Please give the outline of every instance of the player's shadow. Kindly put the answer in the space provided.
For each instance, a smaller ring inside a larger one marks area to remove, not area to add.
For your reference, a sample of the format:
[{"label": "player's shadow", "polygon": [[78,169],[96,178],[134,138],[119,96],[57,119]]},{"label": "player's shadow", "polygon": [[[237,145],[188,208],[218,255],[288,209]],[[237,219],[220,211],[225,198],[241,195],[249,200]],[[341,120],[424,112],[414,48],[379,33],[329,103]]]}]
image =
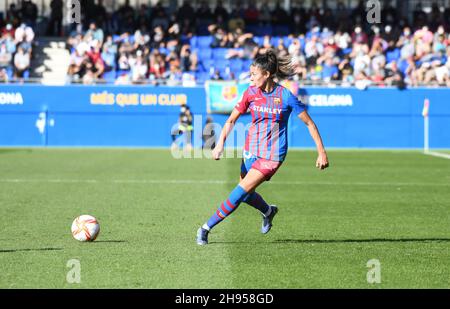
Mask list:
[{"label": "player's shadow", "polygon": [[333,243],[385,243],[383,242],[392,243],[397,243],[420,242],[450,242],[450,238],[375,238],[371,239],[284,239],[276,240],[272,243],[289,243],[310,244]]},{"label": "player's shadow", "polygon": [[0,249],[0,253],[11,253],[20,252],[37,251],[56,251],[63,250],[63,248],[26,248],[24,249]]}]

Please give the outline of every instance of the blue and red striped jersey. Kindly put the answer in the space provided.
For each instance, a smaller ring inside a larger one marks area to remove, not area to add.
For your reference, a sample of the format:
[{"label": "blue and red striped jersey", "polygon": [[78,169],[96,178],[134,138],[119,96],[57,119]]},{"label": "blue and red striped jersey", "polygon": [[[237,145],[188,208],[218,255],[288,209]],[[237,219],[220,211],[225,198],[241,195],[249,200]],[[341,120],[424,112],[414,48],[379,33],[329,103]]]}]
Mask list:
[{"label": "blue and red striped jersey", "polygon": [[234,108],[243,114],[250,110],[252,117],[252,122],[247,135],[245,143],[244,150],[264,159],[281,162],[285,159],[288,147],[288,121],[291,111],[298,115],[305,110],[305,105],[300,101],[286,88],[278,84],[276,84],[272,92],[268,93],[263,92],[260,88],[250,86],[244,93],[242,100]]}]

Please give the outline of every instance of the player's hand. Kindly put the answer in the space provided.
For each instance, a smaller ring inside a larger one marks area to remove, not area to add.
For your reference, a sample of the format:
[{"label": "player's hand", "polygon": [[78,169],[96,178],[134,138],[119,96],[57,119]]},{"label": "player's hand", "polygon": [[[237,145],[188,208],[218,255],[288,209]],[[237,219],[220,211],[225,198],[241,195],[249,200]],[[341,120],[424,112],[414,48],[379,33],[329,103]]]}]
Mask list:
[{"label": "player's hand", "polygon": [[316,162],[316,167],[321,170],[323,170],[329,167],[329,164],[326,152],[322,152],[321,154],[320,152],[318,158]]},{"label": "player's hand", "polygon": [[220,160],[220,158],[223,152],[223,146],[219,145],[215,145],[217,146],[212,150],[212,158],[215,160]]}]

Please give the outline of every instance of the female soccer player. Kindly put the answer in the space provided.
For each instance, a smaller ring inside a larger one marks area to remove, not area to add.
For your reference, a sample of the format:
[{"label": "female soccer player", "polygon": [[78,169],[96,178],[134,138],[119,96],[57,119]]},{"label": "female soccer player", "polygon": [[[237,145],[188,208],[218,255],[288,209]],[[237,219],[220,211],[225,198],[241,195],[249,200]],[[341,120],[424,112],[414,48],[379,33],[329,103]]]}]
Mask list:
[{"label": "female soccer player", "polygon": [[329,166],[327,155],[319,132],[314,122],[310,117],[305,109],[305,105],[298,100],[289,90],[278,84],[275,80],[281,80],[292,75],[293,67],[289,58],[282,58],[278,59],[274,51],[270,50],[266,53],[257,56],[250,67],[250,77],[251,85],[244,93],[242,100],[238,103],[226,122],[217,143],[212,153],[214,159],[219,160],[223,152],[225,141],[239,117],[250,109],[252,116],[252,122],[246,139],[241,167],[241,175],[240,182],[225,201],[221,204],[216,212],[197,232],[197,244],[202,245],[208,244],[208,235],[212,228],[222,221],[238,208],[242,201],[262,212],[263,219],[261,233],[265,234],[269,232],[272,226],[272,222],[279,209],[275,206],[268,204],[255,190],[259,185],[273,176],[284,161],[288,149],[287,132],[287,126],[289,117],[292,111],[305,123],[316,145],[318,153],[316,167],[322,170]]}]

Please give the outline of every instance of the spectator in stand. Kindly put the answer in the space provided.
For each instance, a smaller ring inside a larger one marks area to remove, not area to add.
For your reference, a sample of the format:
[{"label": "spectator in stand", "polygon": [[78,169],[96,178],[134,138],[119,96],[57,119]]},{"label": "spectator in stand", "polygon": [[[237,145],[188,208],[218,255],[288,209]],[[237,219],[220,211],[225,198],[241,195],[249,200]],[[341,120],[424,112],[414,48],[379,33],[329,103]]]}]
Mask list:
[{"label": "spectator in stand", "polygon": [[182,79],[182,74],[180,66],[180,62],[177,56],[175,55],[170,55],[168,60],[169,66],[169,71],[165,73],[164,77],[167,81],[168,86],[169,85],[177,85],[181,83]]},{"label": "spectator in stand", "polygon": [[33,28],[35,28],[38,15],[38,9],[36,4],[30,0],[24,0],[22,3],[21,15],[22,15],[23,22]]},{"label": "spectator in stand", "polygon": [[9,81],[9,77],[5,68],[0,67],[0,83],[7,83]]},{"label": "spectator in stand", "polygon": [[216,48],[220,47],[224,48],[227,47],[231,47],[228,43],[228,38],[229,38],[225,30],[217,25],[216,24],[212,24],[208,26],[208,30],[210,34],[212,37],[212,41],[210,45],[211,48]]},{"label": "spectator in stand", "polygon": [[131,79],[133,83],[141,83],[145,81],[147,77],[148,67],[148,66],[145,60],[144,61],[143,53],[141,50],[137,50],[136,57],[132,57],[130,60],[131,75]]},{"label": "spectator in stand", "polygon": [[2,35],[0,39],[0,67],[8,67],[12,65],[13,54],[16,52],[16,44],[11,35],[11,32],[7,31],[2,34]]},{"label": "spectator in stand", "polygon": [[24,25],[26,24],[21,24],[21,26],[15,30],[15,44],[18,45],[20,44],[25,50],[25,52],[32,52],[32,43],[34,39],[35,35],[34,32],[31,27]]},{"label": "spectator in stand", "polygon": [[86,54],[89,59],[90,66],[96,80],[102,78],[103,74],[105,71],[105,65],[103,60],[101,56],[101,50],[102,42],[95,40],[94,40],[90,49]]},{"label": "spectator in stand", "polygon": [[240,3],[238,3],[231,13],[228,22],[228,29],[230,32],[234,32],[237,28],[245,29],[246,24],[245,23],[244,19],[242,18],[241,9]]},{"label": "spectator in stand", "polygon": [[141,4],[141,5],[138,10],[135,24],[138,28],[142,29],[142,27],[147,27],[148,21],[149,21],[151,16],[149,7],[145,4]]},{"label": "spectator in stand", "polygon": [[118,17],[119,31],[123,33],[124,32],[132,32],[134,27],[134,14],[135,14],[134,10],[130,5],[130,1],[126,0],[124,4],[119,9],[117,13],[118,13]]},{"label": "spectator in stand", "polygon": [[52,0],[50,4],[51,11],[49,23],[48,22],[47,35],[50,36],[61,36],[62,34],[62,29],[63,9],[63,5],[64,5],[62,0]]},{"label": "spectator in stand", "polygon": [[195,14],[197,22],[200,26],[203,25],[208,25],[213,23],[214,21],[213,12],[212,14],[211,9],[207,1],[201,1],[200,5]]},{"label": "spectator in stand", "polygon": [[259,25],[265,26],[266,25],[270,25],[272,20],[272,13],[269,5],[268,0],[264,0],[261,5],[259,11]]},{"label": "spectator in stand", "polygon": [[401,89],[405,87],[403,74],[398,68],[397,63],[394,61],[385,67],[387,68],[386,73],[386,77],[384,81],[389,85],[396,86]]},{"label": "spectator in stand", "polygon": [[70,60],[70,64],[68,70],[68,74],[71,76],[77,76],[76,79],[77,79],[81,76],[83,63],[85,60],[85,51],[82,47],[78,47],[71,55]]},{"label": "spectator in stand", "polygon": [[104,33],[102,29],[98,28],[95,22],[91,22],[89,25],[89,29],[85,34],[85,39],[89,41],[97,41],[101,43],[103,43],[104,39]]},{"label": "spectator in stand", "polygon": [[356,26],[352,35],[352,41],[353,43],[362,44],[368,44],[368,38],[367,34],[362,31],[362,27],[358,25],[359,26]]},{"label": "spectator in stand", "polygon": [[324,60],[318,59],[318,61],[317,61],[319,65],[322,64],[321,75],[322,79],[326,82],[329,82],[333,80],[337,80],[339,76],[339,73],[338,68],[335,63],[335,60],[330,56],[326,56]]},{"label": "spectator in stand", "polygon": [[317,59],[318,59],[323,52],[324,50],[323,44],[320,41],[318,37],[314,35],[311,39],[311,40],[306,43],[305,50],[305,55],[307,63],[308,64],[315,64]]},{"label": "spectator in stand", "polygon": [[[212,48],[229,48],[224,59],[238,58],[244,60],[252,60],[257,55],[272,47],[278,50],[280,54],[289,54],[299,60],[296,79],[341,81],[347,84],[357,83],[363,88],[370,84],[393,85],[402,81],[414,86],[427,82],[443,85],[447,83],[447,51],[450,41],[442,22],[446,15],[439,13],[435,6],[430,14],[416,12],[415,19],[424,21],[419,27],[405,23],[398,12],[388,4],[383,12],[390,21],[381,28],[374,25],[371,32],[365,31],[365,2],[361,0],[357,8],[346,8],[343,0],[338,0],[334,16],[328,7],[321,8],[314,3],[308,11],[295,3],[290,10],[291,15],[286,17],[279,2],[272,13],[266,1],[258,9],[252,0],[244,11],[240,3],[236,3],[230,15],[219,0],[213,14],[207,3],[203,1],[198,12],[202,12],[202,18],[195,29],[191,5],[186,0],[176,14],[170,14],[160,3],[150,8],[152,15],[148,18],[149,8],[144,5],[135,13],[127,1],[117,12],[113,12],[106,23],[105,35],[111,35],[100,51],[105,70],[115,69],[119,72],[121,82],[127,82],[126,76],[130,70],[138,51],[142,52],[142,63],[147,63],[147,74],[150,79],[157,77],[162,82],[169,77],[172,84],[179,80],[181,73],[188,74],[196,69],[195,62],[201,63],[203,59],[198,59],[195,52],[198,46],[188,47],[190,38],[208,29],[213,37]],[[85,34],[81,31],[71,35],[70,41],[72,50],[84,49],[85,53],[82,57],[74,52],[74,60],[88,59],[90,67],[82,61],[81,78],[84,74],[95,75],[99,70],[87,55],[94,40],[103,41],[95,26]],[[277,33],[262,39],[244,31],[246,23],[257,30],[284,32],[286,22],[290,27],[290,35],[286,37]],[[223,75],[214,78],[233,78],[232,74],[220,69]],[[239,72],[239,62],[232,60],[233,65],[237,65],[236,74],[246,76],[246,72]],[[17,36],[23,36],[24,29],[19,27]],[[148,34],[147,25],[152,26],[152,32]],[[191,76],[182,80],[193,80]],[[121,16],[116,21],[113,16]],[[257,28],[266,25],[270,27]]]},{"label": "spectator in stand", "polygon": [[108,13],[103,3],[103,0],[97,0],[98,2],[96,6],[95,4],[94,11],[95,22],[98,27],[102,29],[106,29],[108,18]]},{"label": "spectator in stand", "polygon": [[151,23],[151,27],[154,28],[159,26],[163,29],[167,29],[169,25],[169,21],[166,8],[162,6],[161,2],[158,2],[154,8],[152,10],[151,18],[152,22]]},{"label": "spectator in stand", "polygon": [[166,71],[165,62],[163,57],[159,52],[158,50],[155,50],[150,54],[149,59],[149,76],[150,80],[159,80],[163,79]]},{"label": "spectator in stand", "polygon": [[14,57],[14,77],[17,78],[23,78],[24,76],[25,71],[29,70],[30,64],[30,54],[25,52],[23,48],[19,45],[17,52]]},{"label": "spectator in stand", "polygon": [[296,36],[297,36],[301,33],[305,33],[306,31],[306,12],[304,8],[300,5],[299,7],[297,3],[293,3],[293,6],[290,11],[290,24],[291,32]]},{"label": "spectator in stand", "polygon": [[218,0],[214,11],[213,14],[215,21],[216,21],[220,20],[224,25],[228,20],[229,18],[229,14],[227,10],[223,6],[223,2],[222,0]]},{"label": "spectator in stand", "polygon": [[195,12],[193,8],[188,0],[184,0],[181,6],[178,10],[177,16],[177,20],[181,22],[195,18]]},{"label": "spectator in stand", "polygon": [[285,10],[281,7],[280,2],[277,2],[275,9],[272,12],[272,25],[277,26],[287,26],[289,23],[289,16]]},{"label": "spectator in stand", "polygon": [[248,5],[246,9],[244,11],[244,18],[247,24],[247,25],[252,26],[257,25],[259,20],[259,11],[254,0],[251,0]]},{"label": "spectator in stand", "polygon": [[191,51],[190,45],[186,44],[182,47],[180,54],[180,58],[181,68],[183,72],[190,71],[196,71],[197,69],[197,65],[198,61],[197,56],[194,52],[194,55]]}]

